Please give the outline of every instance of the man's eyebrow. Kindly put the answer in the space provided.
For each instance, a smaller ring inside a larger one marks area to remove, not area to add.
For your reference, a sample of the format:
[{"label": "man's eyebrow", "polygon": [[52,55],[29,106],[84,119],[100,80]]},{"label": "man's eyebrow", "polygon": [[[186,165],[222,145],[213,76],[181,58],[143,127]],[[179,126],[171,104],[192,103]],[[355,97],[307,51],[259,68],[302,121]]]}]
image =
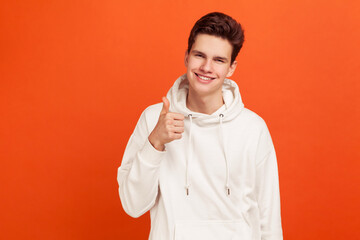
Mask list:
[{"label": "man's eyebrow", "polygon": [[228,58],[219,56],[216,56],[213,58],[221,60],[225,62],[229,61],[228,60]]},{"label": "man's eyebrow", "polygon": [[[217,59],[222,60],[226,62],[228,61],[228,58],[220,56],[214,56],[214,59]],[[206,54],[200,51],[196,50],[192,50],[191,52],[195,54],[200,54],[206,56]]]},{"label": "man's eyebrow", "polygon": [[197,54],[206,55],[202,52],[197,50],[192,50],[192,53]]}]

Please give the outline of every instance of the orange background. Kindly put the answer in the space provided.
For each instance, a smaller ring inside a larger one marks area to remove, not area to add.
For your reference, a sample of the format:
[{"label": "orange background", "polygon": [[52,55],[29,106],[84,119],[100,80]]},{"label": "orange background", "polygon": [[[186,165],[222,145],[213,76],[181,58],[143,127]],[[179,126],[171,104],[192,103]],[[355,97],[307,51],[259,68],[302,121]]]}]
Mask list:
[{"label": "orange background", "polygon": [[0,191],[0,239],[147,239],[150,227],[148,213],[136,220],[127,216],[122,209],[117,191],[116,173],[126,144],[140,114],[148,105],[160,102],[177,77],[185,71],[183,59],[190,30],[197,18],[211,11],[225,12],[240,21],[245,29],[245,44],[238,57],[238,68],[233,78],[239,85],[245,106],[256,112],[265,119],[269,127],[278,155],[284,239],[300,240],[323,239],[329,240],[358,239],[360,191],[359,186],[360,106],[359,102],[360,58],[360,2],[355,0],[318,1],[310,0],[237,1],[221,0],[192,1],[188,0],[118,1],[41,0],[35,1],[1,1],[0,14]]}]

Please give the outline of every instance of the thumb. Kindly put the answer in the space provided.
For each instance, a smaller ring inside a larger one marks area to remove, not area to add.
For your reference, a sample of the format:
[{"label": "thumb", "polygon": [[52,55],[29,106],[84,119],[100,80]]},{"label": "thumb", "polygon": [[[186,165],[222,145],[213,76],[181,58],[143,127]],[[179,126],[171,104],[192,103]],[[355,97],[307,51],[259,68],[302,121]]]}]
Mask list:
[{"label": "thumb", "polygon": [[161,114],[163,114],[168,113],[169,111],[170,104],[168,99],[166,97],[162,97],[163,105],[163,109],[162,107]]}]

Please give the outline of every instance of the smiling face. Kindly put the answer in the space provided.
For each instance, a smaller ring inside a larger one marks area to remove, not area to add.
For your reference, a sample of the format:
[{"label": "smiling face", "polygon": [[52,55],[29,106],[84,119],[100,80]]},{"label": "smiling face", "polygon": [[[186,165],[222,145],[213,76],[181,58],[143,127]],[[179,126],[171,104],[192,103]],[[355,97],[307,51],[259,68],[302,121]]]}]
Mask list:
[{"label": "smiling face", "polygon": [[237,63],[235,60],[231,65],[232,46],[228,40],[219,37],[206,34],[198,34],[192,47],[189,53],[186,51],[185,60],[185,65],[187,68],[187,78],[189,82],[189,92],[196,94],[200,97],[207,96],[218,97],[222,97],[222,86],[224,79],[231,76],[235,70]]}]

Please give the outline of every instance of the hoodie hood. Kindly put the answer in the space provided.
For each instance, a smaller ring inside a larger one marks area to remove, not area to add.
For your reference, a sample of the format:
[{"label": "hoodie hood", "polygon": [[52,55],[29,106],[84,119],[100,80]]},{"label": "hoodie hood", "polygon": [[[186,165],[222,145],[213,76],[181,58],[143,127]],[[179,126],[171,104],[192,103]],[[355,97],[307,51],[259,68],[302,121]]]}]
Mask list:
[{"label": "hoodie hood", "polygon": [[229,79],[225,79],[222,88],[223,98],[225,105],[210,115],[191,111],[186,105],[186,101],[189,87],[189,84],[185,73],[177,79],[167,94],[167,97],[170,103],[170,111],[180,113],[187,117],[191,114],[194,122],[200,125],[209,125],[218,124],[219,120],[219,116],[222,115],[223,122],[231,121],[233,119],[241,112],[244,107],[239,90],[237,84],[233,81]]}]

